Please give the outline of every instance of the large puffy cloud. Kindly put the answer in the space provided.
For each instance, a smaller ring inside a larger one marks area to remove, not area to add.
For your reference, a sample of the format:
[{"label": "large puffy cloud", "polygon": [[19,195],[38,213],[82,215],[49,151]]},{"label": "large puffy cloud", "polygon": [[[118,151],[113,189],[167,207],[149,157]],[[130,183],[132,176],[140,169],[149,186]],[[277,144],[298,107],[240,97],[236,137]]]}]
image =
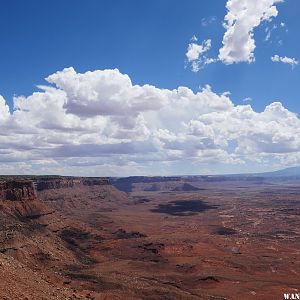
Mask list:
[{"label": "large puffy cloud", "polygon": [[96,115],[121,116],[130,114],[134,116],[143,111],[154,110],[161,108],[166,100],[164,96],[164,91],[149,85],[140,86],[133,85],[128,75],[121,74],[117,69],[113,70],[99,70],[92,72],[87,72],[83,74],[76,73],[73,68],[68,68],[49,76],[46,80],[50,83],[52,83],[65,92],[67,100],[64,106],[67,112],[83,117],[88,117]]},{"label": "large puffy cloud", "polygon": [[300,149],[300,119],[293,113],[284,108],[280,102],[274,102],[265,108],[264,112],[258,113],[253,110],[250,105],[236,106],[230,111],[223,113],[218,113],[214,112],[200,116],[198,120],[199,124],[188,124],[196,133],[192,126],[200,127],[202,131],[210,129],[214,132],[210,134],[216,138],[224,137],[225,142],[232,141],[237,141],[237,146],[234,152],[245,156],[250,155],[259,155],[263,153],[267,154],[286,153],[298,152]]},{"label": "large puffy cloud", "polygon": [[121,175],[128,175],[129,170],[135,174],[157,173],[157,167],[169,167],[184,162],[184,167],[176,172],[188,173],[189,166],[197,164],[246,164],[251,161],[269,162],[271,158],[281,165],[284,160],[295,163],[298,158],[300,163],[300,121],[297,115],[284,108],[280,102],[273,102],[261,112],[255,112],[250,105],[234,105],[227,93],[217,94],[208,85],[196,93],[186,87],[179,87],[173,90],[156,88],[150,85],[134,85],[128,76],[121,73],[117,70],[101,70],[79,74],[72,68],[68,68],[47,77],[48,85],[39,87],[40,91],[26,97],[14,97],[14,109],[11,114],[4,100],[0,96],[0,164],[3,173],[50,173],[89,174],[93,168],[93,175],[116,175],[119,166]]},{"label": "large puffy cloud", "polygon": [[279,14],[275,4],[284,0],[228,0],[226,5],[227,13],[224,20],[224,24],[226,31],[223,38],[223,46],[219,52],[219,59],[223,62],[227,64],[242,62],[250,62],[254,61],[254,51],[256,47],[254,37],[254,29],[264,21],[268,21]]},{"label": "large puffy cloud", "polygon": [[9,112],[9,108],[5,101],[5,100],[0,94],[0,123],[8,119],[10,115]]}]

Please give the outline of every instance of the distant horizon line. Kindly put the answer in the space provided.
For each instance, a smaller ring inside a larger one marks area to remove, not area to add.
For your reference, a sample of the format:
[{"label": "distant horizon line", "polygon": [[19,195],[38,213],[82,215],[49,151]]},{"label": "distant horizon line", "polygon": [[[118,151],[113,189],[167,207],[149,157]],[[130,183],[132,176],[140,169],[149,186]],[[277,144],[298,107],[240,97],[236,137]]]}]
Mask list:
[{"label": "distant horizon line", "polygon": [[45,176],[46,177],[70,177],[81,178],[79,177],[88,178],[118,178],[139,177],[166,177],[164,178],[173,177],[188,177],[203,176],[207,177],[208,176],[212,177],[217,176],[237,176],[246,175],[244,176],[251,175],[258,175],[263,174],[274,173],[283,171],[287,170],[300,168],[300,166],[292,166],[294,167],[289,167],[281,169],[276,169],[272,171],[259,172],[239,173],[230,173],[208,174],[186,174],[154,175],[139,175],[117,176],[113,176],[101,175],[97,176],[79,175],[72,175],[50,174],[0,174],[0,177],[11,177],[15,176],[20,177],[28,177],[32,176],[41,177]]}]

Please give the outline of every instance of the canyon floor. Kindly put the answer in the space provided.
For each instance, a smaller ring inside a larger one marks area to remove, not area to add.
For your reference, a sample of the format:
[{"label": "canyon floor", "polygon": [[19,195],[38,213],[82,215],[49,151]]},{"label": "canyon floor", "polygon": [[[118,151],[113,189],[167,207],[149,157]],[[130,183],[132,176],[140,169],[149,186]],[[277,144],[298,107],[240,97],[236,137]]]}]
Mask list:
[{"label": "canyon floor", "polygon": [[226,180],[206,180],[194,178],[111,179],[112,184],[89,181],[69,184],[59,184],[60,179],[56,179],[56,184],[48,184],[53,178],[44,179],[43,184],[27,199],[0,199],[0,299],[171,299],[283,299],[283,293],[298,293],[300,288],[300,180],[286,181],[230,179]]}]

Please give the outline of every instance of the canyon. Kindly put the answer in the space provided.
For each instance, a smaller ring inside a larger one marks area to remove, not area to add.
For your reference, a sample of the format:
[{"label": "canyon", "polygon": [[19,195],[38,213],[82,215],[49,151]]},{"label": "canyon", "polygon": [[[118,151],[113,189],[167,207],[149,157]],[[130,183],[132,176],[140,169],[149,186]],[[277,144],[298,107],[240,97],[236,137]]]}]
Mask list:
[{"label": "canyon", "polygon": [[300,212],[300,182],[299,177],[283,178],[254,176],[196,176],[105,178],[50,176],[0,176],[0,299],[208,299],[281,299],[283,293],[296,293],[300,285],[299,218]]}]

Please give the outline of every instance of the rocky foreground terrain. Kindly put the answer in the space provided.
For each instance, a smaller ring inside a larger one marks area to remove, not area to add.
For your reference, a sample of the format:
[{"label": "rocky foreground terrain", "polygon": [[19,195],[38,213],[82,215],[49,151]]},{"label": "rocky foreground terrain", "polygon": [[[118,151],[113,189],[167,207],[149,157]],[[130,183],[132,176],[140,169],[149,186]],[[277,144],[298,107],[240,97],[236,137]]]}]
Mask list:
[{"label": "rocky foreground terrain", "polygon": [[283,299],[283,293],[297,293],[300,286],[300,181],[296,179],[281,181],[263,180],[257,177],[248,178],[176,177],[138,177],[114,179],[47,176],[0,177],[0,299],[177,299]]}]

